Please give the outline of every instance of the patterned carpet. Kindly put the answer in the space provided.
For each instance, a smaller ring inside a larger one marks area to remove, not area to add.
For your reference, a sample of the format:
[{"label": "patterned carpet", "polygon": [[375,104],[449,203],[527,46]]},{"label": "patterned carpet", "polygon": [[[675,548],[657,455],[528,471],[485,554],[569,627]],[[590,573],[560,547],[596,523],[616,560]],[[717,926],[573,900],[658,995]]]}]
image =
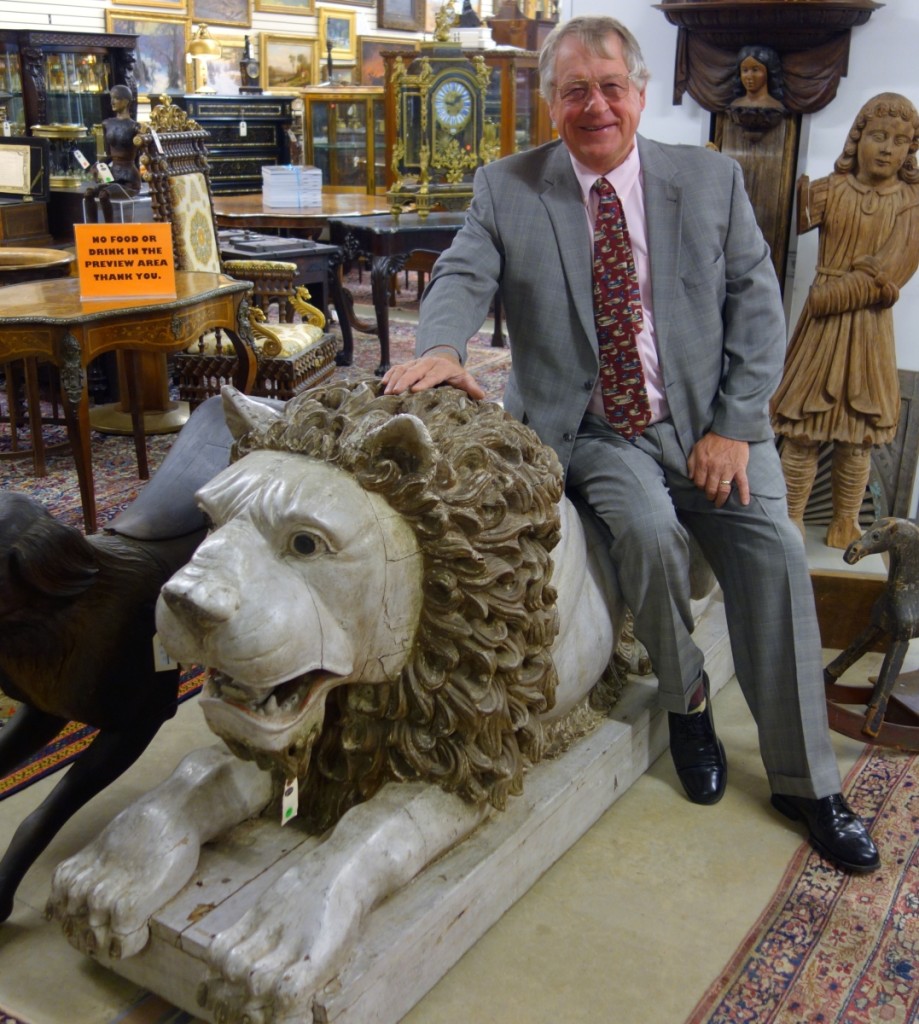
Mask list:
[{"label": "patterned carpet", "polygon": [[849,876],[836,871],[805,844],[790,864],[770,904],[685,1024],[910,1024],[919,1018],[919,764],[917,756],[868,747],[848,777],[846,791],[852,804],[871,828],[881,855],[882,868],[869,876]]}]

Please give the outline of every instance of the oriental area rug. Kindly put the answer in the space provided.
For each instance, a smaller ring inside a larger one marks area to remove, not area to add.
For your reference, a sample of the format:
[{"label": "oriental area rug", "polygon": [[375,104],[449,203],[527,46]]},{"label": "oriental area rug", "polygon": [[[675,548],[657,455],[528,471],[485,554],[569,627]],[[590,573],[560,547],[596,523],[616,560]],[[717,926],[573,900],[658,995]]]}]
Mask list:
[{"label": "oriental area rug", "polygon": [[845,790],[852,805],[870,827],[882,859],[882,868],[869,876],[849,876],[833,870],[805,843],[790,864],[767,908],[685,1024],[910,1024],[919,1018],[919,766],[916,755],[868,747],[848,777]]}]

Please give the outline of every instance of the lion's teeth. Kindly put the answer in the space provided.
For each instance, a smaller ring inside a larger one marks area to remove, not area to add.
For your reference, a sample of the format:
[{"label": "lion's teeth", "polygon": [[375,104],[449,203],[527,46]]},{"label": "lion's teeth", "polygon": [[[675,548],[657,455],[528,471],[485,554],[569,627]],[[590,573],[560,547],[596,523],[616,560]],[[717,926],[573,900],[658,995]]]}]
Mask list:
[{"label": "lion's teeth", "polygon": [[259,710],[266,715],[273,715],[277,713],[278,709],[278,704],[275,695],[272,693],[266,701],[261,706]]}]

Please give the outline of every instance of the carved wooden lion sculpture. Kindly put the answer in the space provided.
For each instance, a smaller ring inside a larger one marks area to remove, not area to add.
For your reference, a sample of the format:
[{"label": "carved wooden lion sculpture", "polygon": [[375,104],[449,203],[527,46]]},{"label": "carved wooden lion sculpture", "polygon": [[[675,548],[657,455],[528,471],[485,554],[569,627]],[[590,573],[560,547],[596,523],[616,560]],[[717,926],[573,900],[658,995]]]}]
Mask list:
[{"label": "carved wooden lion sculpture", "polygon": [[149,916],[183,887],[195,869],[200,845],[274,803],[285,780],[300,782],[300,823],[318,837],[304,857],[266,890],[253,907],[212,941],[207,957],[212,972],[198,997],[218,1020],[304,1020],[313,993],[336,973],[367,913],[521,790],[527,766],[541,758],[546,727],[579,708],[609,665],[623,608],[614,581],[591,551],[609,546],[562,496],[561,470],[553,452],[498,407],[451,389],[386,397],[375,381],[315,389],[290,402],[282,414],[227,390],[225,396],[236,461],[199,491],[199,502],[214,527],[188,564],[163,587],[156,624],[167,648],[180,662],[202,662],[213,669],[201,703],[209,725],[240,758],[214,747],[188,756],[168,781],[117,817],[92,845],[57,868],[50,906],[77,947],[125,958],[145,947]]}]

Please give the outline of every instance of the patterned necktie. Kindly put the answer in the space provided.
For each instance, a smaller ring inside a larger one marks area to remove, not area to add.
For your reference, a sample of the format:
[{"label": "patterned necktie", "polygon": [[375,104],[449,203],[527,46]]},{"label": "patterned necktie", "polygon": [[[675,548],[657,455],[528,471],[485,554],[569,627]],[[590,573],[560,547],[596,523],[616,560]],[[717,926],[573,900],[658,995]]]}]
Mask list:
[{"label": "patterned necktie", "polygon": [[629,441],[643,433],[651,418],[650,405],[636,342],[643,320],[641,301],[630,240],[620,200],[613,186],[604,178],[599,178],[592,187],[600,198],[594,233],[593,288],[595,323],[599,343],[601,391],[606,417],[615,430]]}]

